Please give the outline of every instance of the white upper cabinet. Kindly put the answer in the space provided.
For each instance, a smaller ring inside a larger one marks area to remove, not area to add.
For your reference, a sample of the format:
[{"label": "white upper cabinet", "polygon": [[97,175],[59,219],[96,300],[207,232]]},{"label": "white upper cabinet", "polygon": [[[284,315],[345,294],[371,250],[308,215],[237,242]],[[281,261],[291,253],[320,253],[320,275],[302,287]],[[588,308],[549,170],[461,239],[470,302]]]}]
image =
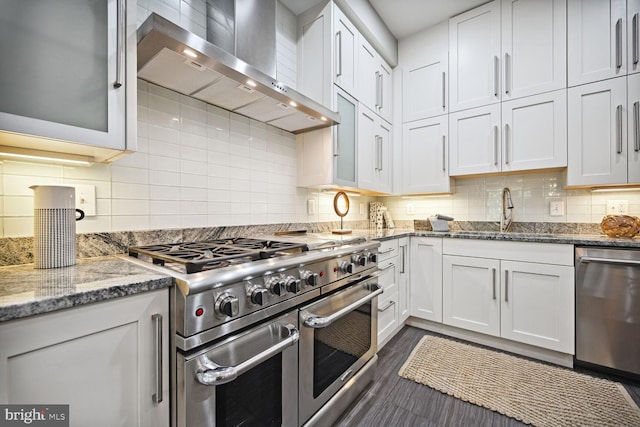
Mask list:
[{"label": "white upper cabinet", "polygon": [[502,171],[518,171],[562,167],[567,166],[567,90],[559,90],[554,92],[518,99],[502,103]]},{"label": "white upper cabinet", "polygon": [[334,83],[353,96],[355,96],[355,86],[357,79],[357,70],[356,63],[358,48],[359,33],[355,27],[338,7],[333,7],[334,15],[333,21],[334,23],[334,46],[333,50],[335,58],[334,65]]},{"label": "white upper cabinet", "polygon": [[502,0],[502,73],[502,101],[566,88],[566,0]]},{"label": "white upper cabinet", "polygon": [[628,156],[627,141],[627,81],[626,76],[571,88],[568,91],[568,142],[569,154],[567,174],[567,186],[573,186],[617,184],[627,183],[627,160]]},{"label": "white upper cabinet", "polygon": [[372,110],[390,123],[392,120],[392,94],[391,67],[387,64],[364,37],[360,37],[358,45],[357,79],[356,82],[356,98],[368,108]]},{"label": "white upper cabinet", "polygon": [[126,11],[120,12],[117,0],[98,2],[83,1],[71,2],[59,2],[7,0],[0,7],[0,32],[2,60],[0,86],[0,144],[23,148],[85,155],[96,161],[111,161],[125,150],[134,150],[136,146],[136,35],[135,2],[130,1]]},{"label": "white upper cabinet", "polygon": [[315,7],[299,15],[298,20],[298,41],[297,45],[298,67],[298,84],[297,88],[301,93],[326,107],[331,109],[332,95],[332,43],[330,36],[332,32],[332,1],[325,4]]},{"label": "white upper cabinet", "polygon": [[391,130],[391,126],[372,111],[360,104],[359,108],[358,131],[358,188],[379,193],[391,193]]},{"label": "white upper cabinet", "polygon": [[454,176],[497,172],[501,171],[502,154],[501,149],[501,135],[500,104],[487,106],[449,114],[449,132],[450,136],[449,157],[449,164],[450,168],[449,175]]},{"label": "white upper cabinet", "polygon": [[449,90],[450,112],[500,102],[500,2],[495,0],[486,4],[454,17],[449,20],[449,50],[450,84]]},{"label": "white upper cabinet", "polygon": [[640,72],[640,0],[627,0],[627,8],[628,40],[627,44],[629,52],[628,59],[628,74]]},{"label": "white upper cabinet", "polygon": [[627,17],[625,0],[568,0],[568,85],[573,86],[624,75],[627,71]]},{"label": "white upper cabinet", "polygon": [[402,118],[404,123],[448,113],[448,23],[444,22],[422,32],[399,41],[398,53],[399,57],[399,63],[402,69]]},{"label": "white upper cabinet", "polygon": [[448,118],[446,114],[436,117],[403,124],[402,143],[402,194],[439,193],[448,193],[452,191],[452,181],[449,176],[448,165]]},{"label": "white upper cabinet", "polygon": [[628,90],[628,105],[627,109],[628,113],[628,181],[631,183],[640,183],[640,73],[636,73],[628,76],[627,80]]}]

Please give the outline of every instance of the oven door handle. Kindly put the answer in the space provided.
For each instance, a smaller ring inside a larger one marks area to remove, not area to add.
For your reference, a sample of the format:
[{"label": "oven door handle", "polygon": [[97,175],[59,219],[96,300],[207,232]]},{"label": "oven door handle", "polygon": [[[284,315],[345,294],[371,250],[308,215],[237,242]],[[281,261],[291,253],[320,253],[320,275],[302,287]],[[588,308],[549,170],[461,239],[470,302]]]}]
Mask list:
[{"label": "oven door handle", "polygon": [[225,384],[234,380],[240,375],[246,372],[275,355],[281,352],[288,347],[295,344],[299,339],[299,331],[293,324],[278,324],[286,335],[275,344],[261,352],[251,357],[245,361],[235,366],[220,366],[205,355],[201,356],[199,360],[200,366],[196,373],[196,378],[201,384],[209,386],[215,386]]},{"label": "oven door handle", "polygon": [[374,290],[363,297],[358,299],[352,303],[327,316],[319,316],[311,314],[303,321],[304,326],[316,329],[327,327],[334,321],[347,314],[359,306],[373,299],[383,293],[383,289],[376,284],[368,285]]}]

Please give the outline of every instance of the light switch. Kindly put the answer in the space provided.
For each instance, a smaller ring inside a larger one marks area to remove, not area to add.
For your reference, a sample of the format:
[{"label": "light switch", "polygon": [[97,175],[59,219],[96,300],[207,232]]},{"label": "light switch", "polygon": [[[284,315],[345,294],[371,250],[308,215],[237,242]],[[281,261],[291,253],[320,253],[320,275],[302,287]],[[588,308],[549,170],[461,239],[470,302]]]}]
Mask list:
[{"label": "light switch", "polygon": [[76,191],[75,193],[76,207],[77,209],[81,209],[85,214],[85,217],[96,216],[96,189],[94,185],[81,185],[71,184],[70,186],[74,187]]},{"label": "light switch", "polygon": [[550,216],[563,216],[565,213],[565,206],[564,201],[551,201],[550,204]]},{"label": "light switch", "polygon": [[312,215],[316,214],[316,200],[312,199],[308,199],[310,200],[307,200],[307,211],[308,215]]},{"label": "light switch", "polygon": [[414,205],[412,204],[407,204],[406,206],[407,214],[414,214]]}]

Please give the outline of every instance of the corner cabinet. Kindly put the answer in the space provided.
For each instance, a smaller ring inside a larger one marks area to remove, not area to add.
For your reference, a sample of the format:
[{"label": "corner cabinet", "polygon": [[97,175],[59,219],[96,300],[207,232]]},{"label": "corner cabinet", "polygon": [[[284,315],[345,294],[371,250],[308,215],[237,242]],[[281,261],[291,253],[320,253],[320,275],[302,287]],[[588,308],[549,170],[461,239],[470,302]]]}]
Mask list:
[{"label": "corner cabinet", "polygon": [[86,156],[88,161],[111,161],[126,151],[136,149],[136,6],[134,1],[123,0],[60,2],[8,0],[0,4],[0,38],[11,43],[0,43],[0,49],[3,59],[0,69],[0,146],[5,146]]},{"label": "corner cabinet", "polygon": [[442,320],[444,324],[552,350],[567,354],[574,354],[574,284],[573,245],[446,239],[443,245]]},{"label": "corner cabinet", "polygon": [[70,426],[108,425],[113,426],[169,426],[170,387],[169,383],[168,322],[168,289],[163,289],[46,314],[0,323],[0,390],[0,404],[30,403],[70,405]]}]

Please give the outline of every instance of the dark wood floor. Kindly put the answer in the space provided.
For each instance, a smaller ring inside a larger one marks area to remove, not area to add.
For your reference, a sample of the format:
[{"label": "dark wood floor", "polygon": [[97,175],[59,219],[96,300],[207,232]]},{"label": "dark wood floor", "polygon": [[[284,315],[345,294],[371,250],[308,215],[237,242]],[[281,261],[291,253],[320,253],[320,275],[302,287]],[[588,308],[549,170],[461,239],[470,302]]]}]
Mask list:
[{"label": "dark wood floor", "polygon": [[[407,326],[379,351],[379,361],[375,381],[345,412],[335,425],[340,427],[369,426],[375,427],[392,426],[521,426],[527,425],[513,419],[447,395],[430,388],[402,378],[398,375],[398,371],[414,347],[422,337],[430,332]],[[616,378],[616,381],[622,382],[640,407],[640,384]],[[584,369],[580,369],[581,372],[602,376]]]}]

